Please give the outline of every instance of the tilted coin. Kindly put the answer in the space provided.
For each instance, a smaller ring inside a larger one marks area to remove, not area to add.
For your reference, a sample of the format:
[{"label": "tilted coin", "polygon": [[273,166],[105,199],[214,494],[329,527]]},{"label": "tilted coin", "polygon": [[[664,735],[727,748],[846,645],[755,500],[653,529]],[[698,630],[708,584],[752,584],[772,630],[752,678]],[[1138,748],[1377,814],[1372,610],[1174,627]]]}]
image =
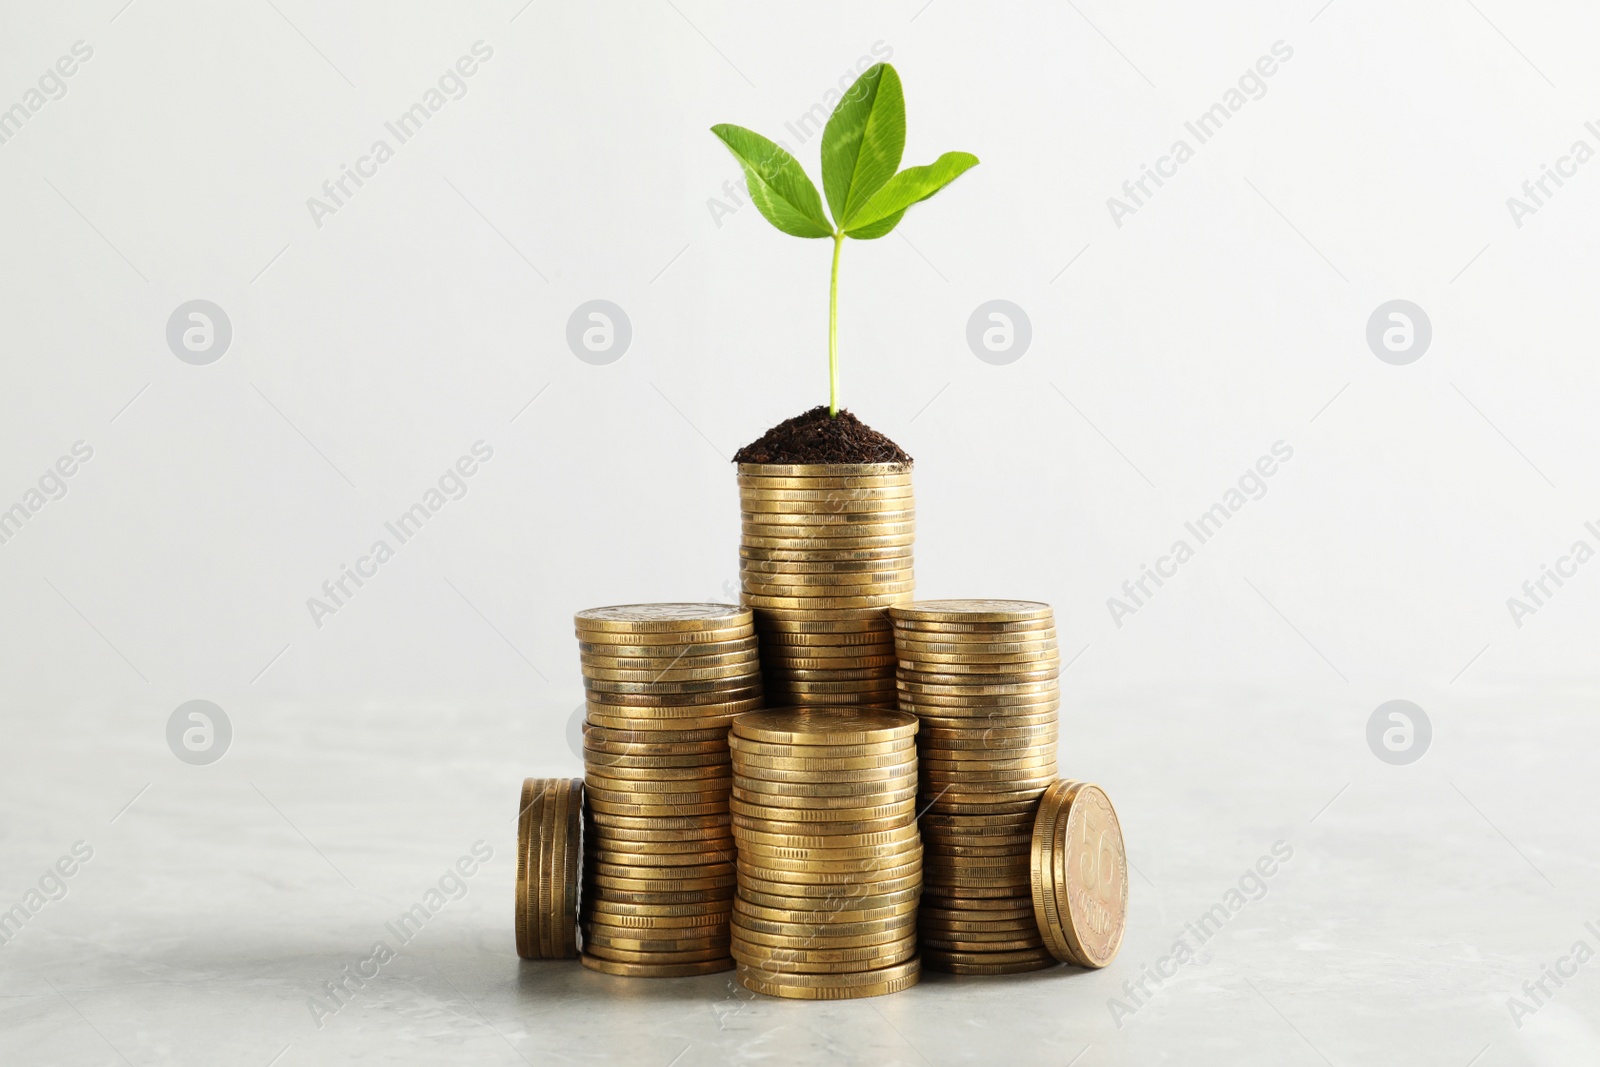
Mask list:
[{"label": "tilted coin", "polygon": [[1048,846],[1050,878],[1035,876],[1035,909],[1056,918],[1052,924],[1041,923],[1051,952],[1061,959],[1065,948],[1067,960],[1089,967],[1104,967],[1116,957],[1125,930],[1128,893],[1127,864],[1119,820],[1104,790],[1094,784],[1068,781],[1050,788],[1040,806],[1041,816],[1055,815],[1054,825],[1035,838]]}]

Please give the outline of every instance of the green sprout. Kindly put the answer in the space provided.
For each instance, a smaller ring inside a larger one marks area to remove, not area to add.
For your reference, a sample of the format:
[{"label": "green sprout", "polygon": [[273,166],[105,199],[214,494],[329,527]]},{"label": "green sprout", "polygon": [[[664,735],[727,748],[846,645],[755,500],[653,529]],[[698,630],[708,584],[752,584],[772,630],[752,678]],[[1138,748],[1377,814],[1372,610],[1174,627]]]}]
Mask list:
[{"label": "green sprout", "polygon": [[837,310],[840,254],[846,237],[868,241],[890,234],[909,207],[932,196],[980,161],[968,152],[947,152],[931,164],[898,171],[904,148],[906,126],[903,93],[898,74],[891,65],[880,63],[866,70],[841,99],[823,130],[821,153],[823,184],[833,222],[824,215],[818,190],[796,159],[786,149],[749,129],[724,123],[711,127],[743,167],[751,200],[770,223],[784,233],[805,238],[830,238],[834,241],[829,292],[829,355],[830,415],[838,414]]}]

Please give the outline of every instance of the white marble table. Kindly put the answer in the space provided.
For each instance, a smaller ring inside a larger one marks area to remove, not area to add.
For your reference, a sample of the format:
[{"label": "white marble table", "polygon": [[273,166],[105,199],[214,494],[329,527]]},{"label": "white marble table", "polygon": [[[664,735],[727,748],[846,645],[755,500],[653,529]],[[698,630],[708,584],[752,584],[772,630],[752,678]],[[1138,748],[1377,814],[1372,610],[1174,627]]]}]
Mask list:
[{"label": "white marble table", "polygon": [[[0,909],[22,902],[60,857],[93,850],[49,900],[0,949],[0,1064],[222,1065],[620,1063],[682,1067],[718,1063],[823,1064],[1434,1064],[1446,1067],[1600,1063],[1600,962],[1589,961],[1535,1002],[1524,989],[1580,941],[1600,950],[1600,851],[1595,844],[1600,726],[1581,698],[1509,699],[1433,709],[1433,749],[1413,766],[1388,767],[1366,750],[1367,706],[1177,695],[1064,710],[1063,770],[1103,782],[1119,806],[1135,867],[1130,930],[1119,960],[1098,974],[1066,969],[998,979],[931,976],[895,997],[843,1003],[792,1003],[753,997],[724,975],[668,981],[618,980],[566,963],[521,963],[512,951],[513,816],[521,777],[577,769],[562,732],[566,710],[505,707],[284,707],[234,714],[232,750],[211,767],[180,764],[160,736],[169,708],[8,708],[0,772]],[[494,853],[406,944],[386,928],[480,840]],[[336,1013],[309,1006],[382,940],[398,951]],[[1148,975],[1183,937],[1195,958],[1157,985]],[[1227,919],[1203,942],[1189,925],[1219,903]],[[1282,861],[1258,882],[1246,873],[1277,844]],[[1534,1010],[1516,1025],[1507,1002],[1514,995]]]}]

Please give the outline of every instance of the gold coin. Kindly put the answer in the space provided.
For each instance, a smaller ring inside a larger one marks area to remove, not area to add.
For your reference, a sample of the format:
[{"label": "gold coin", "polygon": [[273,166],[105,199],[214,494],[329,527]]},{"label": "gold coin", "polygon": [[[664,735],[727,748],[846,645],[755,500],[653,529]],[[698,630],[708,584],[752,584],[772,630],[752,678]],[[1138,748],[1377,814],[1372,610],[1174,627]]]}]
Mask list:
[{"label": "gold coin", "polygon": [[674,964],[660,963],[630,963],[600,959],[584,954],[579,960],[585,968],[607,974],[630,977],[678,977],[707,974],[735,969],[736,963],[731,957],[699,962]]},{"label": "gold coin", "polygon": [[[818,548],[760,547],[742,543],[738,551],[742,566],[752,561],[763,562],[809,564],[884,561],[905,561],[908,566],[915,552],[911,542],[901,545]],[[886,630],[893,627],[886,614],[881,621]]]},{"label": "gold coin", "polygon": [[801,678],[822,677],[808,672],[837,671],[852,672],[871,670],[874,678],[893,670],[895,665],[893,657],[888,655],[867,655],[851,654],[820,657],[802,656],[787,656],[774,652],[768,654],[763,661],[765,671],[787,675],[791,673]]},{"label": "gold coin", "polygon": [[741,530],[741,540],[744,547],[804,553],[821,553],[820,559],[866,549],[905,549],[914,543],[914,533],[909,532],[895,535],[865,536],[850,538],[824,538],[768,535]]},{"label": "gold coin", "polygon": [[913,762],[907,764],[860,770],[831,770],[822,775],[813,769],[793,770],[739,765],[736,777],[748,788],[760,790],[766,782],[781,784],[844,784],[884,783],[882,787],[896,787],[915,774]]},{"label": "gold coin", "polygon": [[[741,713],[737,710],[741,705],[746,709],[760,706],[761,688],[758,682],[735,690],[677,693],[638,693],[587,691],[586,696],[591,719],[593,714],[636,717],[640,719],[682,717],[706,718]],[[678,723],[673,728],[680,729],[696,728],[694,723]]]},{"label": "gold coin", "polygon": [[951,913],[945,912],[940,914],[956,914],[964,917],[955,919],[942,919],[934,918],[919,911],[919,928],[925,931],[935,931],[944,936],[958,936],[969,933],[985,935],[1019,931],[1023,934],[1038,932],[1037,924],[1032,914],[1011,918],[995,920],[974,919],[971,914],[961,912]]},{"label": "gold coin", "polygon": [[994,965],[998,964],[1035,962],[1044,961],[1047,965],[1055,963],[1048,952],[1041,948],[1011,951],[983,952],[958,952],[938,950],[930,950],[925,953],[931,966],[935,960],[941,963],[979,964]]},{"label": "gold coin", "polygon": [[751,830],[734,826],[733,836],[743,851],[745,844],[778,846],[782,848],[866,848],[871,845],[896,845],[917,840],[917,825],[913,824],[896,829],[873,833],[769,833],[764,830]]},{"label": "gold coin", "polygon": [[597,828],[596,833],[602,835],[608,833],[610,827],[625,830],[648,831],[659,836],[664,831],[673,831],[673,836],[680,836],[680,831],[697,830],[708,830],[703,836],[713,836],[707,828],[716,827],[725,828],[731,824],[731,816],[725,814],[668,818],[640,818],[616,815],[607,815],[596,812],[592,818]]},{"label": "gold coin", "polygon": [[881,572],[896,573],[913,571],[914,555],[908,552],[880,558],[856,559],[795,560],[751,558],[741,555],[740,572],[747,575],[768,574],[801,577],[811,575],[863,575]]},{"label": "gold coin", "polygon": [[840,501],[834,504],[821,504],[815,501],[779,501],[752,499],[741,494],[740,513],[742,520],[752,523],[776,525],[834,526],[868,525],[915,522],[915,500],[913,496],[885,497]]},{"label": "gold coin", "polygon": [[[603,727],[617,732],[630,731],[640,736],[680,736],[685,733],[721,732],[725,735],[732,715],[708,717],[681,716],[650,718],[638,717],[620,717],[596,711],[594,705],[590,703],[587,718],[590,727]],[[758,708],[762,705],[759,699],[750,703]],[[697,727],[691,731],[679,727]]]},{"label": "gold coin", "polygon": [[588,776],[598,788],[647,792],[706,791],[731,785],[732,777],[732,760],[686,765],[657,765],[654,759],[645,766],[638,766],[623,757],[599,757],[586,759]]},{"label": "gold coin", "polygon": [[586,898],[583,903],[585,917],[604,917],[603,921],[615,924],[620,921],[620,917],[635,917],[655,919],[677,919],[712,916],[729,912],[732,906],[731,899],[673,904],[626,903],[603,898]]},{"label": "gold coin", "polygon": [[[968,640],[982,635],[937,635],[901,629],[896,631],[896,643],[904,655],[913,658],[920,658],[926,655],[1021,657],[1059,652],[1058,641],[1053,631],[1040,631],[1029,640],[1004,641]],[[937,636],[936,640],[925,640],[931,636]]]},{"label": "gold coin", "polygon": [[[792,898],[829,898],[849,900],[856,890],[869,889],[875,893],[887,893],[922,885],[922,878],[919,872],[893,879],[875,879],[866,883],[852,883],[843,885],[835,883],[802,883],[773,880],[746,876],[741,872],[740,890]],[[961,890],[961,892],[987,892],[987,890]]]},{"label": "gold coin", "polygon": [[702,867],[708,867],[718,864],[732,864],[737,856],[736,848],[730,843],[728,847],[719,851],[708,851],[693,853],[648,853],[642,854],[618,851],[597,847],[586,848],[584,852],[585,862],[592,864],[603,864],[613,868],[624,868],[642,871],[646,869],[669,869],[687,865]]},{"label": "gold coin", "polygon": [[[802,909],[766,907],[735,897],[734,912],[747,919],[773,923],[804,924],[817,922],[816,911]],[[891,905],[846,911],[830,912],[831,921],[844,923],[865,922],[918,914],[917,903],[914,899]]]},{"label": "gold coin", "polygon": [[794,945],[809,938],[826,939],[839,948],[838,942],[847,941],[853,944],[875,944],[908,936],[908,932],[916,926],[917,920],[913,910],[880,919],[849,921],[832,920],[821,924],[805,919],[796,921],[763,919],[740,910],[737,905],[731,921],[735,934],[749,938],[753,943],[780,946]]},{"label": "gold coin", "polygon": [[1053,619],[1053,609],[1046,603],[1026,601],[969,599],[965,600],[926,600],[918,602],[894,613],[897,622],[967,623],[1010,623]]},{"label": "gold coin", "polygon": [[[866,885],[838,886],[838,893],[816,897],[798,897],[785,893],[766,893],[754,887],[745,885],[738,887],[736,901],[757,905],[771,909],[818,912],[828,915],[842,915],[853,912],[916,903],[920,898],[922,885],[918,883],[881,893]],[[816,921],[823,921],[822,915]]]},{"label": "gold coin", "polygon": [[724,747],[724,751],[689,755],[658,755],[624,754],[597,749],[585,744],[584,760],[597,768],[616,768],[636,771],[656,769],[686,769],[695,767],[714,768],[731,767],[731,758]]},{"label": "gold coin", "polygon": [[741,502],[768,502],[826,509],[858,503],[869,503],[910,498],[914,491],[909,482],[889,485],[810,487],[771,487],[747,484],[740,478],[739,495]]},{"label": "gold coin", "polygon": [[856,958],[864,960],[895,952],[899,946],[917,943],[914,917],[908,916],[896,921],[900,924],[884,931],[857,935],[834,933],[834,923],[810,926],[781,924],[788,933],[772,934],[753,931],[743,924],[737,914],[730,923],[733,945],[744,947],[749,955],[767,958],[780,958],[788,954],[792,958],[805,958],[799,953],[828,951],[854,954]]},{"label": "gold coin", "polygon": [[920,978],[920,957],[914,956],[906,961],[887,967],[849,974],[810,975],[774,973],[746,963],[737,963],[736,976],[741,984],[755,992],[786,998],[823,1000],[860,998],[894,993],[913,986]]},{"label": "gold coin", "polygon": [[973,885],[953,884],[946,881],[924,883],[924,892],[929,898],[930,907],[951,907],[964,906],[967,899],[982,899],[1005,900],[1012,902],[1026,902],[1029,898],[1030,888],[1026,881],[997,882],[991,885]]},{"label": "gold coin", "polygon": [[[587,634],[579,643],[580,654],[584,657],[592,656],[604,659],[645,659],[657,662],[670,662],[681,658],[687,660],[721,657],[737,655],[758,647],[752,622],[751,632],[740,637],[688,643],[681,641],[629,644],[617,641],[591,641]],[[620,637],[625,635],[607,633],[606,637]],[[653,639],[662,635],[648,635]]]},{"label": "gold coin", "polygon": [[[726,702],[760,695],[759,671],[747,671],[732,677],[668,681],[627,680],[623,681],[582,677],[584,689],[597,701],[625,704],[694,703]],[[613,694],[631,695],[645,699],[614,699]],[[687,699],[677,701],[659,700],[663,697],[683,696]]]},{"label": "gold coin", "polygon": [[737,801],[745,808],[755,810],[769,810],[774,812],[826,810],[836,812],[910,804],[914,804],[917,796],[916,781],[909,781],[893,791],[838,795],[795,795],[767,793],[745,789],[736,784],[731,793],[731,801]]},{"label": "gold coin", "polygon": [[732,723],[731,746],[734,737],[768,743],[786,743],[799,747],[849,745],[880,743],[914,736],[917,728],[916,717],[898,712],[869,712],[820,708],[781,708],[741,715]]},{"label": "gold coin", "polygon": [[[748,576],[741,577],[741,595],[753,608],[786,607],[785,600],[804,601],[797,606],[804,610],[813,607],[875,607],[893,604],[915,589],[914,577],[873,576],[875,580],[852,583],[826,583],[805,581],[769,582]],[[871,600],[869,604],[835,603],[848,600]]]},{"label": "gold coin", "polygon": [[741,462],[736,466],[739,477],[826,478],[852,477],[857,478],[897,477],[909,478],[912,470],[911,462],[893,463],[869,463],[853,464],[835,463],[813,464],[785,464]]},{"label": "gold coin", "polygon": [[591,861],[585,867],[586,872],[621,878],[690,879],[718,876],[735,871],[734,857],[730,855],[720,858],[690,855],[671,866],[642,866],[635,863],[632,857],[623,855],[620,862],[609,862],[591,852],[589,856]]},{"label": "gold coin", "polygon": [[786,948],[760,945],[734,939],[731,946],[731,953],[737,961],[768,972],[816,975],[854,973],[863,969],[875,969],[903,962],[916,954],[917,943],[914,937],[879,945],[840,949]]},{"label": "gold coin", "polygon": [[794,801],[800,800],[799,806],[813,806],[807,798],[858,798],[868,796],[896,797],[901,791],[914,788],[918,780],[915,770],[908,764],[907,769],[893,776],[868,780],[836,780],[833,775],[804,777],[790,782],[755,777],[743,770],[735,777],[735,788],[751,795],[750,799],[756,799],[779,806],[795,806]]},{"label": "gold coin", "polygon": [[839,510],[827,509],[795,510],[791,508],[775,509],[759,506],[770,502],[759,501],[751,502],[741,501],[741,520],[752,532],[765,533],[768,527],[826,531],[821,536],[853,536],[843,531],[859,528],[875,533],[908,532],[901,528],[915,526],[915,507],[912,498],[884,499],[881,506],[874,506],[878,502],[863,502],[866,507]]},{"label": "gold coin", "polygon": [[928,960],[927,965],[928,969],[960,975],[1002,975],[1023,973],[1060,965],[1057,960],[1047,957],[1018,963],[975,963]]},{"label": "gold coin", "polygon": [[897,633],[903,632],[933,640],[957,640],[967,635],[973,635],[974,639],[997,640],[1034,640],[1042,634],[1054,635],[1056,629],[1052,620],[1045,620],[1011,623],[992,623],[984,622],[962,623],[938,623],[895,619],[894,623]]},{"label": "gold coin", "polygon": [[689,632],[743,625],[750,621],[745,612],[731,605],[712,603],[656,603],[599,607],[576,612],[575,623],[580,631],[593,630],[611,632]]},{"label": "gold coin", "polygon": [[848,591],[864,587],[882,590],[895,589],[914,581],[914,573],[910,566],[902,569],[878,568],[867,570],[834,572],[774,572],[741,568],[741,579],[747,592],[769,592],[787,596],[789,589],[841,590]]},{"label": "gold coin", "polygon": [[914,825],[914,807],[908,804],[905,812],[882,818],[846,821],[780,820],[757,816],[732,814],[732,822],[736,831],[749,830],[772,835],[816,835],[841,836],[868,835],[898,829],[905,825]]},{"label": "gold coin", "polygon": [[660,803],[619,803],[590,799],[590,812],[619,816],[647,817],[672,816],[713,815],[726,810],[727,803],[726,799],[714,801],[682,802],[663,799]]},{"label": "gold coin", "polygon": [[587,646],[602,652],[615,647],[646,648],[652,650],[645,654],[656,655],[655,649],[671,649],[663,654],[670,656],[689,650],[710,646],[714,648],[748,640],[757,632],[753,621],[718,629],[687,632],[649,632],[578,630],[576,635],[581,649]]},{"label": "gold coin", "polygon": [[741,469],[737,476],[740,489],[783,490],[881,489],[892,489],[911,486],[912,482],[910,473],[837,476],[816,475],[802,476],[778,476],[753,474]]},{"label": "gold coin", "polygon": [[894,604],[909,594],[910,590],[874,592],[869,595],[851,596],[798,596],[743,593],[740,598],[754,609],[785,608],[803,610],[839,610],[884,607]]},{"label": "gold coin", "polygon": [[774,687],[818,683],[871,683],[871,688],[890,691],[894,668],[890,665],[854,667],[830,666],[819,668],[796,668],[773,663],[767,669],[782,676],[774,679]]},{"label": "gold coin", "polygon": [[729,751],[726,741],[726,731],[720,731],[721,736],[694,740],[658,739],[659,734],[628,731],[610,731],[584,724],[584,747],[586,752],[602,756],[642,759],[672,758],[713,759],[726,756]]},{"label": "gold coin", "polygon": [[728,957],[728,946],[718,945],[682,951],[638,951],[612,947],[599,944],[585,944],[584,951],[587,956],[624,963],[684,963],[707,962]]},{"label": "gold coin", "polygon": [[893,643],[893,630],[884,608],[820,613],[813,611],[789,611],[778,609],[764,609],[755,613],[761,646],[774,642],[803,642],[812,639],[802,635],[828,634],[828,642],[868,641]]},{"label": "gold coin", "polygon": [[884,769],[897,769],[907,774],[912,773],[917,765],[916,752],[912,750],[904,754],[891,754],[850,758],[832,758],[821,756],[810,758],[747,755],[735,748],[731,761],[737,775],[749,772],[758,774],[765,770],[810,771],[817,781],[827,781],[830,773],[836,771],[858,771]]},{"label": "gold coin", "polygon": [[585,916],[585,925],[600,925],[612,931],[634,930],[671,932],[727,929],[731,918],[731,911],[725,911],[679,916],[662,916],[603,913]]},{"label": "gold coin", "polygon": [[658,880],[643,878],[629,878],[585,872],[584,876],[585,884],[601,890],[616,890],[625,893],[660,892],[666,895],[686,893],[703,890],[731,889],[735,884],[734,873],[678,880],[664,885]]},{"label": "gold coin", "polygon": [[[585,938],[585,951],[606,949],[630,953],[651,954],[698,952],[714,949],[726,952],[732,940],[728,932],[698,937],[664,938],[643,938],[635,936],[614,936],[603,927],[593,925]],[[637,931],[618,931],[619,934],[637,933]]]},{"label": "gold coin", "polygon": [[852,758],[891,755],[910,756],[915,750],[915,738],[910,736],[881,741],[851,744],[801,746],[791,742],[764,742],[740,735],[729,735],[728,748],[736,746],[740,752],[753,757],[783,757],[806,753],[816,748],[818,754],[833,758]]},{"label": "gold coin", "polygon": [[718,666],[670,665],[661,664],[639,668],[618,668],[596,665],[587,660],[581,667],[581,676],[588,681],[622,681],[664,685],[700,681],[725,683],[732,680],[749,679],[759,675],[760,663],[756,653],[743,654],[737,661]]},{"label": "gold coin", "polygon": [[1126,924],[1128,889],[1126,856],[1117,814],[1102,789],[1090,783],[1068,781],[1051,787],[1040,807],[1043,816],[1055,811],[1054,825],[1047,831],[1050,880],[1036,879],[1036,909],[1056,914],[1056,924],[1046,928],[1046,944],[1059,959],[1065,946],[1069,961],[1096,968],[1106,966],[1118,953]]},{"label": "gold coin", "polygon": [[824,863],[813,860],[801,861],[763,856],[753,856],[747,851],[740,854],[737,863],[754,877],[776,882],[799,882],[811,884],[850,885],[878,878],[899,878],[911,874],[922,861],[922,851],[916,850],[901,855],[833,861]]},{"label": "gold coin", "polygon": [[779,806],[732,796],[725,800],[737,823],[741,819],[749,820],[760,828],[775,822],[814,822],[832,825],[872,822],[895,822],[916,816],[915,793],[911,792],[899,800],[875,797],[866,798],[874,803],[840,806]]},{"label": "gold coin", "polygon": [[591,894],[614,902],[645,905],[659,905],[716,902],[727,905],[734,896],[734,887],[680,891],[637,891],[585,886],[583,892],[587,895]]}]

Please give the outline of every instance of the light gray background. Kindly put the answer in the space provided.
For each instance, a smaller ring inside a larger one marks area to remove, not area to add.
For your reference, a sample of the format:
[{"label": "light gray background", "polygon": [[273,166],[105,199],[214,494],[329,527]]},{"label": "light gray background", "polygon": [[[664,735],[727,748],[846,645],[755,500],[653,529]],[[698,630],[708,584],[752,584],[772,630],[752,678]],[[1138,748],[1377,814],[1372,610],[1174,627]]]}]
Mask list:
[{"label": "light gray background", "polygon": [[[1593,1064],[1600,1048],[1593,962],[1517,1026],[1506,1002],[1597,925],[1593,700],[1600,564],[1584,567],[1518,627],[1506,603],[1598,521],[1594,264],[1600,161],[1588,162],[1519,227],[1506,204],[1600,119],[1595,10],[1580,4],[1482,1],[1180,4],[905,2],[736,7],[697,0],[424,4],[106,2],[0,6],[0,109],[14,104],[79,40],[94,54],[0,151],[1,508],[16,502],[79,440],[94,455],[1,551],[0,910],[81,839],[95,855],[0,953],[0,1059],[16,1063],[671,1062],[1474,1064]],[[909,97],[908,164],[964,148],[984,162],[883,240],[845,247],[841,333],[845,403],[917,457],[920,595],[1042,598],[1056,604],[1065,659],[1062,771],[1103,782],[1120,807],[1136,872],[1127,945],[1108,971],[927,982],[896,998],[834,1006],[752,1002],[726,976],[650,985],[514,959],[510,917],[514,799],[522,776],[579,772],[566,729],[581,696],[570,613],[599,603],[736,596],[734,448],[825,396],[827,244],[780,236],[751,208],[712,210],[738,167],[705,128],[727,120],[785,139],[815,176],[818,152],[783,131],[876,46],[891,50]],[[496,856],[357,1000],[318,1030],[306,1003],[480,838]],[[1180,975],[1118,1026],[1109,1003],[1280,839],[1295,855]],[[494,53],[408,144],[319,228],[306,204],[479,40]],[[1106,605],[1279,440],[1294,456],[1139,612],[1116,623]],[[320,628],[306,604],[480,440],[494,458]],[[1434,742],[1419,763],[1390,767],[1367,749],[1367,717],[1390,698],[1426,708]],[[194,698],[226,709],[233,747],[211,766],[186,766],[166,746],[167,717]],[[181,362],[166,345],[168,316],[193,299],[213,300],[231,319],[232,347],[207,367]],[[625,308],[634,336],[621,360],[595,367],[566,348],[567,317],[592,298]],[[1424,308],[1434,340],[1418,362],[1392,367],[1366,347],[1368,316],[1395,298]],[[1017,362],[994,367],[966,347],[967,318],[991,298],[1024,308],[1033,343]],[[1209,144],[1184,130],[1280,40],[1294,53]],[[1196,155],[1119,227],[1106,202],[1182,137]]]}]

